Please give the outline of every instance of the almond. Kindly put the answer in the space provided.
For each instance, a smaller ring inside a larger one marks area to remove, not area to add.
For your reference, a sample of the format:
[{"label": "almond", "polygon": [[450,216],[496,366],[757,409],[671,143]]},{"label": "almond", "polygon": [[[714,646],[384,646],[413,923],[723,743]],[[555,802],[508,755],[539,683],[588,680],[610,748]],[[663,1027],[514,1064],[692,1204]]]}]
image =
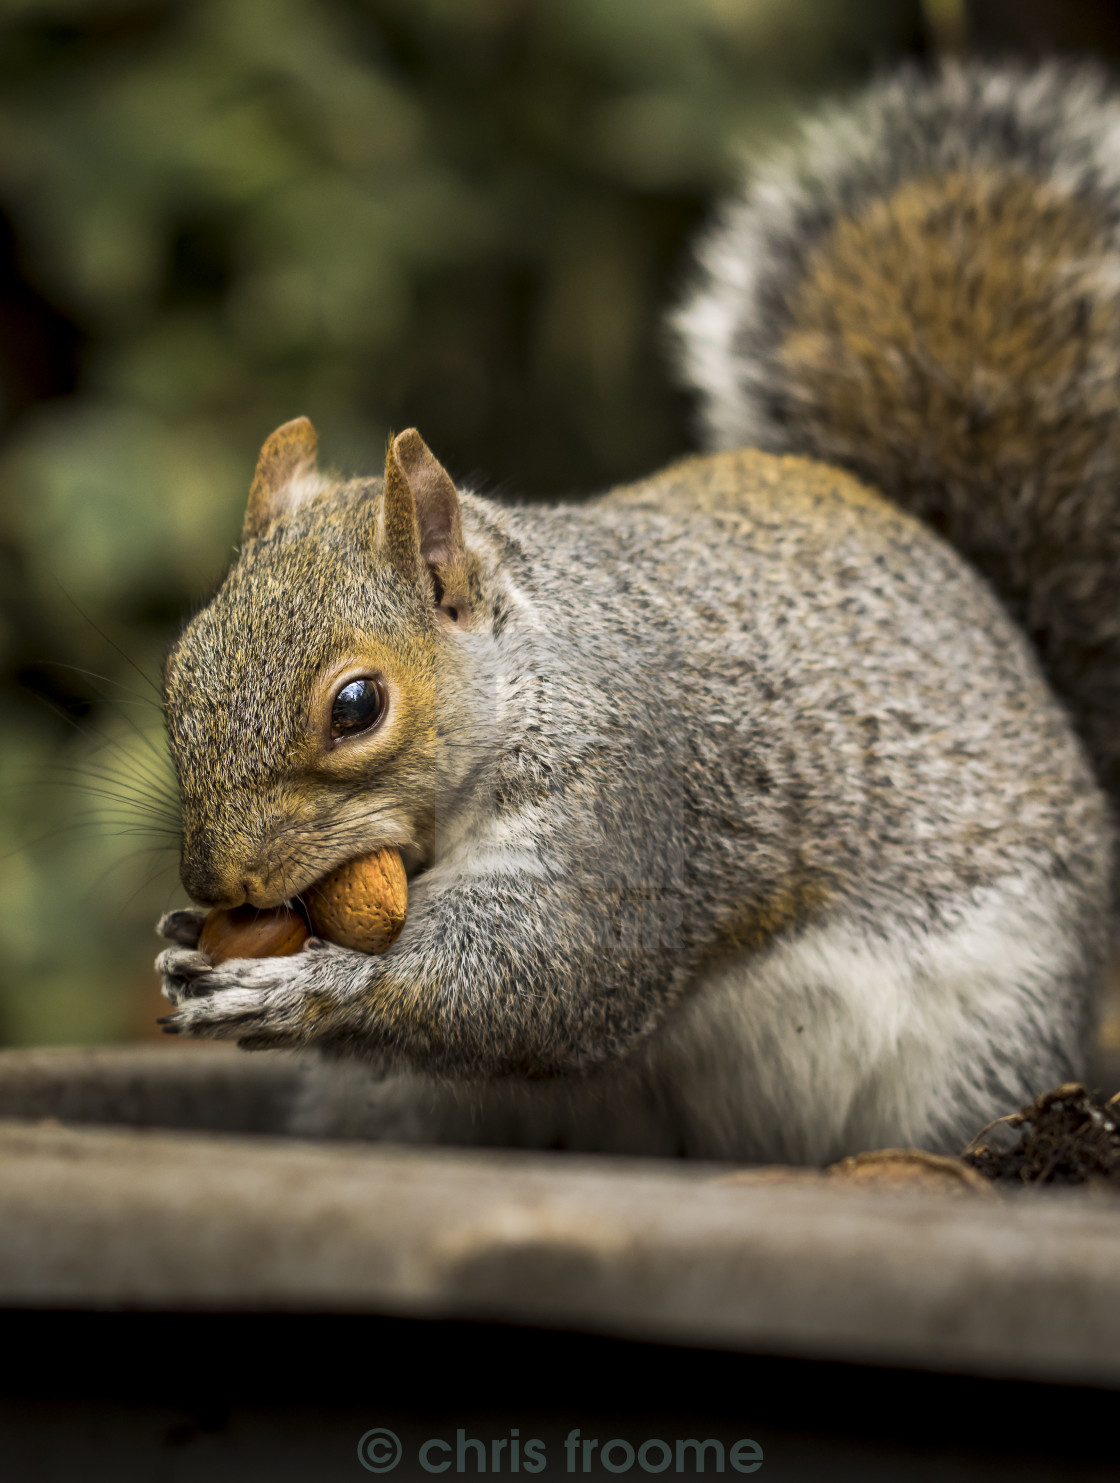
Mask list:
[{"label": "almond", "polygon": [[407,880],[399,850],[388,847],[338,867],[304,893],[312,929],[317,934],[338,945],[370,953],[382,953],[395,941],[404,924],[407,911]]}]

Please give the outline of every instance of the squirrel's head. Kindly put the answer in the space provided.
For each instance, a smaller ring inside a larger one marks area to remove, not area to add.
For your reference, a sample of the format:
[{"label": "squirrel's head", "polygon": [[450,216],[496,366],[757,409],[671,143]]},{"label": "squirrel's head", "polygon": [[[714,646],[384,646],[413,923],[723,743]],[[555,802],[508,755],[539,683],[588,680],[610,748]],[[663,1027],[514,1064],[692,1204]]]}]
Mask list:
[{"label": "squirrel's head", "polygon": [[456,486],[414,429],[390,440],[384,478],[339,482],[317,472],[316,433],[305,417],[274,431],[262,449],[247,506],[240,555],[214,599],[190,621],[169,655],[164,675],[165,709],[171,752],[179,779],[183,820],[182,880],[190,895],[204,904],[272,906],[298,893],[338,864],[386,844],[400,847],[408,866],[424,863],[431,850],[435,812],[462,780],[461,748],[440,743],[459,728],[456,707],[464,685],[463,633],[469,628],[476,564],[465,549]]}]

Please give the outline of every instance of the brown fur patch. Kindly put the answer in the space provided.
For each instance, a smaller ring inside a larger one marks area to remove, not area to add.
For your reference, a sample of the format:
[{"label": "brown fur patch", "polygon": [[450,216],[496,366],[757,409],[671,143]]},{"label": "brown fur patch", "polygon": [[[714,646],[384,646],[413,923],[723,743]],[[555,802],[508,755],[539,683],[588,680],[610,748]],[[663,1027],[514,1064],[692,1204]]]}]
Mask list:
[{"label": "brown fur patch", "polygon": [[1056,501],[1080,480],[1101,438],[1099,419],[1105,408],[1085,399],[1069,406],[1061,389],[1083,380],[1092,347],[1115,339],[1118,308],[1109,296],[1078,291],[1087,259],[1101,247],[1101,225],[1085,205],[1037,179],[975,170],[910,181],[852,218],[843,218],[809,256],[805,275],[792,300],[792,325],[778,356],[799,403],[799,422],[826,450],[848,459],[861,446],[883,483],[908,485],[921,476],[924,455],[968,483],[976,466],[1029,472],[1040,458],[1039,413],[1046,414],[1045,390],[1054,392],[1053,415],[1062,419],[1062,437],[1047,450],[1049,498]]},{"label": "brown fur patch", "polygon": [[760,498],[772,504],[773,511],[786,517],[794,513],[810,527],[832,528],[838,504],[856,509],[875,511],[891,525],[906,524],[906,517],[885,496],[838,467],[798,455],[776,455],[750,447],[713,454],[691,456],[671,466],[653,480],[612,491],[605,501],[614,506],[662,506],[697,515],[713,515],[728,521],[739,515],[746,528],[755,523],[760,510]]},{"label": "brown fur patch", "polygon": [[745,950],[758,951],[767,946],[786,929],[809,924],[831,901],[834,893],[822,879],[806,874],[791,874],[787,879],[777,882],[766,896],[743,903],[735,915],[721,925],[717,943],[708,961],[718,961]]},{"label": "brown fur patch", "polygon": [[847,467],[938,530],[984,574],[1035,645],[1049,679],[1069,707],[1106,790],[1120,800],[1115,599],[1120,550],[1115,493],[1120,472],[1120,282],[1107,198],[1064,190],[1024,169],[995,171],[975,167],[910,181],[837,222],[805,256],[804,270],[788,293],[789,323],[772,359],[770,386],[786,438],[802,451]]}]

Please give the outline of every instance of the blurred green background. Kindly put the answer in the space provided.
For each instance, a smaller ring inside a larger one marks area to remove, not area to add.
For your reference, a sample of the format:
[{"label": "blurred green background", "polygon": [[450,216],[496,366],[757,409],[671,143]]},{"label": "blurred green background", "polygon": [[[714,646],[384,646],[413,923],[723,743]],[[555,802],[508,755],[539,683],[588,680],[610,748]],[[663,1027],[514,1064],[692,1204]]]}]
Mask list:
[{"label": "blurred green background", "polygon": [[178,899],[173,801],[162,751],[157,685],[162,652],[178,625],[216,584],[231,553],[258,447],[273,425],[304,412],[318,425],[325,462],[346,472],[376,471],[388,428],[416,424],[454,474],[494,493],[580,494],[647,472],[691,446],[689,404],[672,386],[661,323],[687,271],[687,245],[741,158],[788,131],[799,110],[899,57],[960,48],[1118,50],[1120,22],[1112,3],[868,0],[5,0],[0,7],[0,708],[0,1043],[126,1039],[155,1033],[154,917]]}]

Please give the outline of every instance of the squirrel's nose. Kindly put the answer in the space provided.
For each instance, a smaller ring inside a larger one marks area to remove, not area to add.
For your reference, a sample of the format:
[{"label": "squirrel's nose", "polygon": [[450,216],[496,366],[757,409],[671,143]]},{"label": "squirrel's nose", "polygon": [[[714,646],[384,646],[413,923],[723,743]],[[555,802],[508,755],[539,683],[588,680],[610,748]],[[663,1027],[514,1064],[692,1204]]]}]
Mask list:
[{"label": "squirrel's nose", "polygon": [[275,886],[270,888],[266,874],[252,872],[245,875],[240,884],[243,895],[243,900],[258,908],[270,908],[279,904]]},{"label": "squirrel's nose", "polygon": [[282,898],[276,892],[282,881],[264,856],[258,854],[251,839],[228,837],[196,822],[184,832],[179,878],[194,902],[204,906],[231,909],[247,903],[260,908],[276,906]]},{"label": "squirrel's nose", "polygon": [[229,909],[244,904],[250,895],[246,882],[235,875],[227,875],[203,862],[192,860],[183,860],[180,872],[181,881],[189,896],[201,906]]}]

